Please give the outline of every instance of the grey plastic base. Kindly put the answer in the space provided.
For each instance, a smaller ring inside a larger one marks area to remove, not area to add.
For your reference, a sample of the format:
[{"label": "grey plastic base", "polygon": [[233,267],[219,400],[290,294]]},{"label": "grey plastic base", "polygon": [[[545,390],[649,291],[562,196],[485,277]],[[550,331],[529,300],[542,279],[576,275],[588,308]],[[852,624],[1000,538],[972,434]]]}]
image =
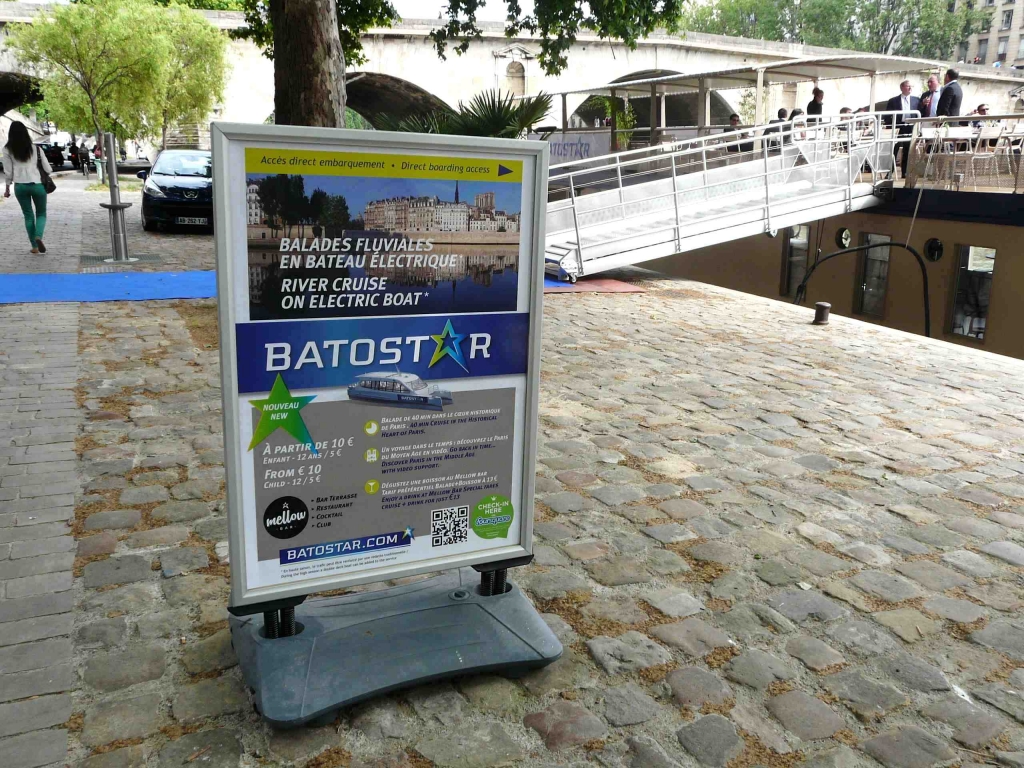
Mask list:
[{"label": "grey plastic base", "polygon": [[296,620],[303,630],[293,637],[267,639],[262,635],[263,615],[230,617],[232,640],[247,685],[254,690],[256,708],[271,725],[283,729],[330,718],[336,710],[391,691],[449,677],[488,672],[517,676],[556,661],[562,654],[562,645],[526,597],[513,583],[506,594],[486,597],[478,595],[479,574],[468,568],[413,584],[376,592],[310,601],[296,608]]}]

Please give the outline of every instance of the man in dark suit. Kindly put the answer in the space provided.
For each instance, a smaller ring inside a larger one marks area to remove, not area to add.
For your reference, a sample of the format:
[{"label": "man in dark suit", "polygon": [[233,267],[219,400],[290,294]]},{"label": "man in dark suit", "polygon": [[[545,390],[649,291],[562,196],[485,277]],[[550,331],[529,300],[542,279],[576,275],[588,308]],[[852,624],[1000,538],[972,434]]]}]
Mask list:
[{"label": "man in dark suit", "polygon": [[823,115],[823,103],[824,93],[822,89],[815,87],[812,92],[813,99],[807,105],[806,113],[808,116],[819,115]]},{"label": "man in dark suit", "polygon": [[[896,112],[900,114],[885,116],[886,124],[891,127],[895,126],[900,137],[910,136],[914,130],[911,125],[906,124],[905,119],[912,116],[912,112],[919,109],[920,101],[918,97],[911,95],[912,85],[908,79],[900,84],[901,95],[892,97],[887,101],[886,112]],[[902,140],[894,142],[893,147],[894,160],[902,149],[900,165],[902,177],[906,177],[907,165],[910,152],[910,140]]]},{"label": "man in dark suit", "polygon": [[[771,120],[769,126],[763,130],[763,136],[768,136],[775,133],[781,133],[783,125],[786,121],[788,116],[788,111],[784,108],[779,108],[776,119]],[[769,139],[768,146],[769,150],[774,151],[778,151],[781,147],[780,138]]]},{"label": "man in dark suit", "polygon": [[948,69],[945,75],[944,84],[936,110],[936,116],[959,116],[963,95],[962,90],[958,82],[959,72],[954,69]]}]

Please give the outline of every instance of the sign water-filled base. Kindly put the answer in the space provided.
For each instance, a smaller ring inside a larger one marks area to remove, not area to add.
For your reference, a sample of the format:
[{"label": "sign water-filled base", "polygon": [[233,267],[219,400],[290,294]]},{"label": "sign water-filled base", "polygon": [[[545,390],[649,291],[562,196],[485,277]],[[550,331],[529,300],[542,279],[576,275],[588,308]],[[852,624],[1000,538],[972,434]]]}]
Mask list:
[{"label": "sign water-filled base", "polygon": [[286,728],[329,721],[339,709],[388,692],[444,678],[488,672],[514,677],[558,660],[563,647],[524,594],[513,583],[505,594],[486,596],[480,594],[480,575],[468,567],[420,582],[380,591],[310,601],[295,609],[297,635],[275,638],[265,638],[263,614],[229,618],[232,640],[247,685],[253,690],[256,708],[273,727]]}]

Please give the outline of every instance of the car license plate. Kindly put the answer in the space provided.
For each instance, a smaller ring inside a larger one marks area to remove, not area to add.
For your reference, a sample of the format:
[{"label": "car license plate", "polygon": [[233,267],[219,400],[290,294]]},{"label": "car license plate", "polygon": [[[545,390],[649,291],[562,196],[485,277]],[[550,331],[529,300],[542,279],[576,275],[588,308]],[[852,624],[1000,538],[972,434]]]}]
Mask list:
[{"label": "car license plate", "polygon": [[189,225],[208,225],[209,219],[205,217],[176,217],[176,224]]}]

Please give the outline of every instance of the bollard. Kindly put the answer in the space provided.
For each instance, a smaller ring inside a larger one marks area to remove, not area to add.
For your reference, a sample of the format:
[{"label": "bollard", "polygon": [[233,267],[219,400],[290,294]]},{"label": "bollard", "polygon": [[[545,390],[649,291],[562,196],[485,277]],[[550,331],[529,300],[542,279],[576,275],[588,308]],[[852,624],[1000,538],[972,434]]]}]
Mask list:
[{"label": "bollard", "polygon": [[133,204],[120,201],[119,184],[116,162],[116,137],[111,133],[107,133],[104,138],[105,142],[105,156],[107,177],[109,181],[110,203],[100,205],[108,210],[109,215],[112,251],[112,257],[104,260],[108,263],[130,263],[139,260],[130,257],[129,253],[125,221],[124,210]]},{"label": "bollard", "polygon": [[829,321],[829,317],[831,304],[827,302],[817,302],[815,306],[815,316],[813,322],[816,325],[827,325]]}]

